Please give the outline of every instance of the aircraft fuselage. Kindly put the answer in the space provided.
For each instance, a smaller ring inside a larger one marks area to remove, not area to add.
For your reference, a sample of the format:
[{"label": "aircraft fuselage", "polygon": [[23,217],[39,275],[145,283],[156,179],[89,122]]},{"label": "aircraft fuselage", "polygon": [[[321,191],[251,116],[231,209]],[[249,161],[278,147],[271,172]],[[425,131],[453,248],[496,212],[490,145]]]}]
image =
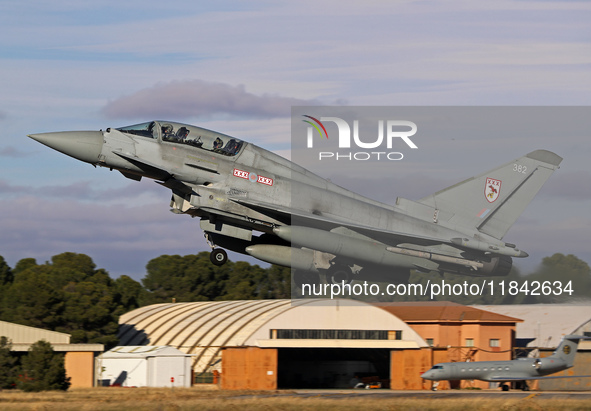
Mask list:
[{"label": "aircraft fuselage", "polygon": [[[449,272],[476,276],[508,274],[511,267],[511,257],[526,257],[526,253],[486,233],[487,227],[479,228],[472,219],[465,222],[455,210],[438,209],[436,202],[428,199],[418,202],[402,199],[392,206],[369,199],[338,186],[269,151],[226,135],[186,124],[154,121],[127,127],[98,131],[47,133],[29,136],[48,146],[80,160],[99,166],[120,171],[125,177],[135,180],[147,177],[172,190],[172,212],[201,218],[200,225],[212,242],[231,250],[252,255],[262,260],[316,273],[323,270],[333,270],[333,274],[348,281],[365,269],[365,274],[391,281],[393,273],[403,282],[410,270]],[[522,158],[526,161],[558,161],[553,157],[539,151]],[[478,222],[482,227],[494,212]]]}]

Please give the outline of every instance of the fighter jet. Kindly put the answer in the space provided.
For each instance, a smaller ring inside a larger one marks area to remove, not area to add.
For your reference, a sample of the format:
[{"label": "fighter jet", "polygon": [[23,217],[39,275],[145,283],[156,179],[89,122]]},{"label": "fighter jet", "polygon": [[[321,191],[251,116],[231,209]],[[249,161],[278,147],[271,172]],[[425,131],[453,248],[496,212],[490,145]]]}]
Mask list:
[{"label": "fighter jet", "polygon": [[523,258],[527,253],[502,240],[508,230],[563,159],[546,150],[537,150],[480,175],[471,178],[417,201],[398,198],[395,205],[384,204],[349,191],[269,151],[233,137],[195,126],[167,121],[153,121],[131,126],[94,131],[77,131],[31,134],[30,137],[54,149],[84,162],[121,172],[127,178],[138,181],[146,176],[172,191],[171,212],[199,218],[201,227],[212,248],[211,261],[220,266],[227,261],[226,248],[271,263],[293,268],[295,284],[325,282],[348,283],[354,280],[407,282],[411,270],[444,272],[472,276],[506,276],[512,267],[512,257]]},{"label": "fighter jet", "polygon": [[[553,354],[546,358],[519,358],[515,360],[505,361],[450,362],[437,364],[420,376],[424,379],[433,381],[450,380],[479,380],[491,382],[501,382],[502,391],[509,391],[509,382],[522,382],[522,389],[526,391],[530,389],[525,381],[549,378],[566,378],[587,377],[591,376],[547,376],[557,372],[573,367],[579,340],[586,338],[578,335],[566,335]],[[438,384],[434,384],[435,389]]]}]

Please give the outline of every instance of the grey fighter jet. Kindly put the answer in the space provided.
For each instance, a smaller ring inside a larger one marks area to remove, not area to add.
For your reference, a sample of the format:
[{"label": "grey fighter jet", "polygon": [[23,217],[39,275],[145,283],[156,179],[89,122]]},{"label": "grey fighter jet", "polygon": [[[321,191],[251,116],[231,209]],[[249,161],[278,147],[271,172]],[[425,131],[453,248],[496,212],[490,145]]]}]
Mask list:
[{"label": "grey fighter jet", "polygon": [[250,255],[266,262],[293,267],[295,284],[326,282],[347,283],[356,280],[406,282],[412,269],[422,272],[438,271],[473,276],[504,276],[510,272],[513,257],[527,257],[527,253],[502,240],[508,230],[563,159],[557,155],[545,150],[534,151],[515,160],[417,201],[398,198],[395,205],[387,205],[348,191],[269,151],[233,137],[198,127],[166,121],[152,121],[146,123],[101,131],[77,131],[34,134],[30,137],[54,149],[84,162],[118,171],[131,180],[151,178],[172,191],[171,212],[199,218],[201,227],[212,246],[211,261],[219,266],[227,261],[226,249]]},{"label": "grey fighter jet", "polygon": [[501,382],[503,391],[509,391],[509,382],[522,382],[522,390],[529,390],[526,381],[548,378],[566,378],[587,377],[591,376],[547,376],[557,372],[573,367],[579,341],[585,337],[574,335],[566,335],[553,354],[545,358],[520,358],[515,360],[503,361],[452,362],[435,364],[432,368],[421,375],[423,379],[435,381],[448,380],[479,380],[491,382]]}]

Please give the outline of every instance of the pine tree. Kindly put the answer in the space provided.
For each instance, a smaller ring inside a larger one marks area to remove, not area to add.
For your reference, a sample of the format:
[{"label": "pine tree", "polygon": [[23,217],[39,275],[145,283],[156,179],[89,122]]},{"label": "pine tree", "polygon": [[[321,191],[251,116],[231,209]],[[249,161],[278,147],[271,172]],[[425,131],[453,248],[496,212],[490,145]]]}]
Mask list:
[{"label": "pine tree", "polygon": [[63,355],[54,352],[51,344],[44,340],[40,340],[31,346],[28,353],[22,360],[22,368],[23,374],[19,386],[23,391],[30,392],[34,392],[52,390],[67,390],[70,385],[70,378],[66,376]]},{"label": "pine tree", "polygon": [[16,381],[16,366],[17,358],[11,354],[11,348],[12,344],[4,335],[0,339],[0,389],[4,389],[13,388]]}]

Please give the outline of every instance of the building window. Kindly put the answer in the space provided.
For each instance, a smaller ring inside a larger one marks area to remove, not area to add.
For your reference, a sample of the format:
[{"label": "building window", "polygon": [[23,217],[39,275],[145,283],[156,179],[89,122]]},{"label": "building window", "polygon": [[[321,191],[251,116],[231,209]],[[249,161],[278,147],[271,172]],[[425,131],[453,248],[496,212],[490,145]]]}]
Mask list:
[{"label": "building window", "polygon": [[402,331],[372,330],[337,330],[315,329],[278,329],[276,330],[270,330],[270,335],[272,339],[332,339],[355,340],[402,340]]},{"label": "building window", "polygon": [[400,330],[396,330],[392,331],[388,331],[388,340],[402,340],[402,331]]},{"label": "building window", "polygon": [[465,341],[465,346],[470,347],[474,347],[474,339],[472,338],[466,338]]},{"label": "building window", "polygon": [[434,344],[434,339],[432,338],[428,338],[425,340],[428,345],[432,347]]},{"label": "building window", "polygon": [[204,372],[194,376],[194,384],[212,384],[214,380],[214,373],[208,372]]},{"label": "building window", "polygon": [[489,346],[492,347],[500,347],[500,340],[498,339],[490,339],[489,342]]}]

